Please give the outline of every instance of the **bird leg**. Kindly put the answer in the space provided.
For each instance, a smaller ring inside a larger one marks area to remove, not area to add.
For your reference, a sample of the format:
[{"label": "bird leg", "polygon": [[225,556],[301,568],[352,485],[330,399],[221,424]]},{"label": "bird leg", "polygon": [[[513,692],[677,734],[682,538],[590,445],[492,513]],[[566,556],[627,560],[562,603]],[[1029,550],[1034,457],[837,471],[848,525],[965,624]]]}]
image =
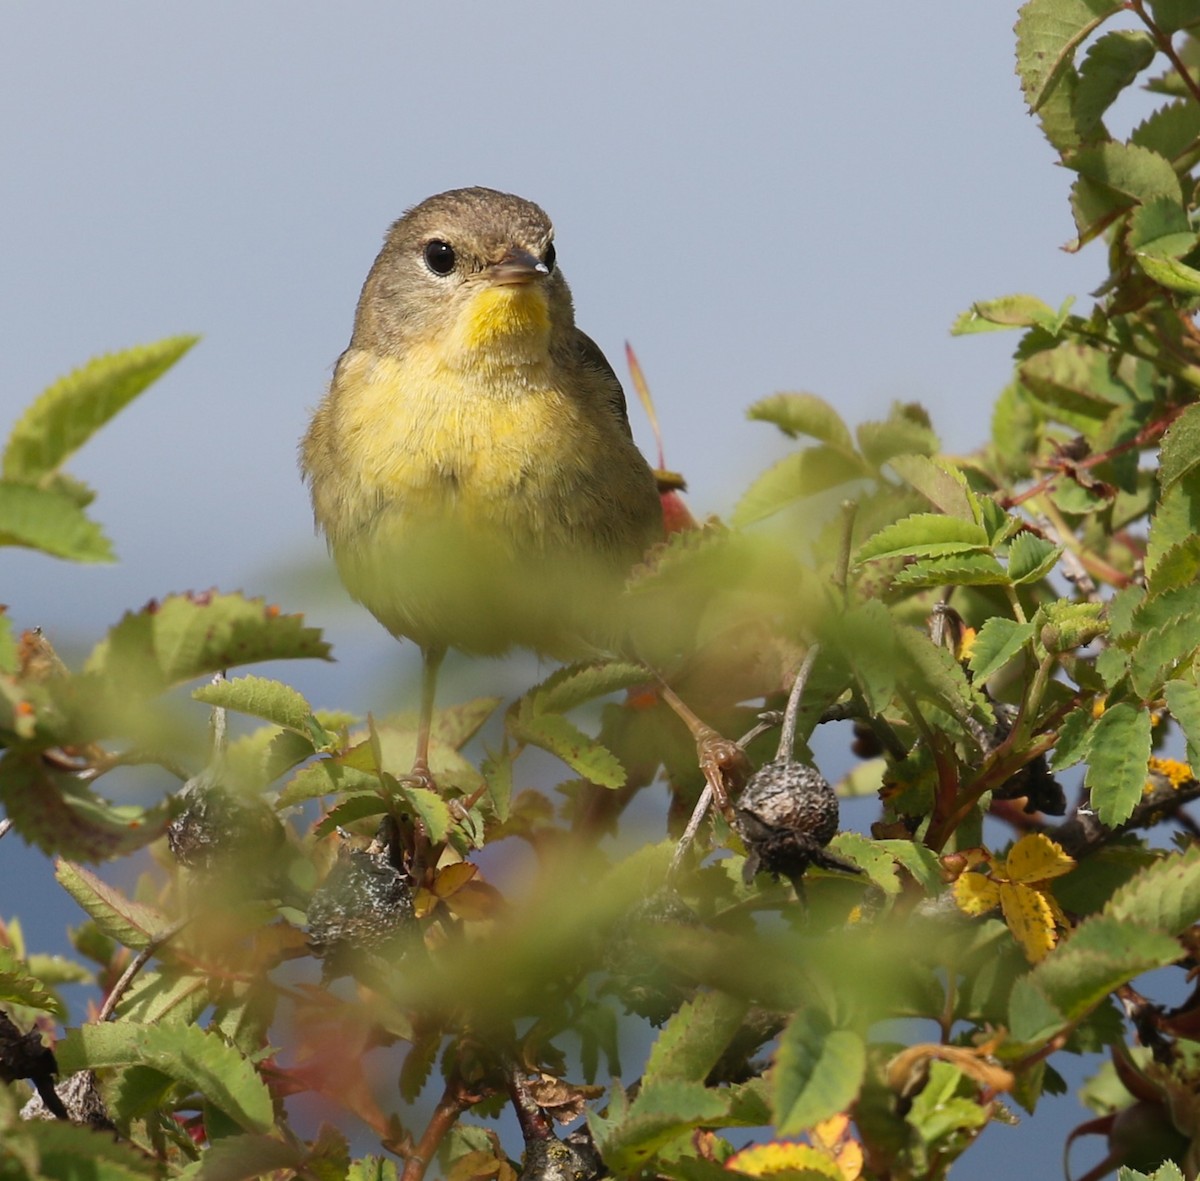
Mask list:
[{"label": "bird leg", "polygon": [[422,688],[415,757],[410,771],[405,780],[415,785],[431,789],[435,788],[435,781],[429,766],[428,755],[438,672],[446,652],[445,646],[423,645],[421,649],[422,655]]}]

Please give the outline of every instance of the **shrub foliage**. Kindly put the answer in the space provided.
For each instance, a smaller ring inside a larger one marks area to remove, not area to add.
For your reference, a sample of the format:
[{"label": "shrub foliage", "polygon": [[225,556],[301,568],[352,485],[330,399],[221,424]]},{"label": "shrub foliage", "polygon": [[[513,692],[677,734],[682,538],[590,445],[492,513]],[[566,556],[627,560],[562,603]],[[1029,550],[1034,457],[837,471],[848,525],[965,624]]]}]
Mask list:
[{"label": "shrub foliage", "polygon": [[[1071,175],[1072,251],[1103,238],[1111,272],[1086,313],[1017,294],[974,303],[954,331],[1017,333],[1013,378],[995,402],[990,441],[968,457],[947,457],[925,410],[909,404],[853,428],[813,393],[775,393],[749,410],[797,446],[748,488],[724,522],[695,525],[665,482],[671,537],[629,579],[619,651],[557,671],[510,703],[479,697],[438,711],[431,750],[436,786],[408,781],[415,719],[316,711],[298,690],[247,667],[330,655],[316,627],[261,600],[213,591],[170,594],[118,620],[77,669],[58,659],[52,636],[0,623],[0,794],[7,830],[55,859],[57,880],[83,911],[71,958],[46,956],[12,913],[0,929],[0,1178],[343,1178],[772,1177],[781,1180],[942,1177],[990,1123],[1033,1118],[1072,1054],[1101,1063],[1082,1093],[1098,1117],[1071,1134],[1107,1133],[1110,1156],[1091,1176],[1120,1165],[1194,1177],[1200,1169],[1200,1006],[1186,986],[1200,931],[1200,852],[1186,807],[1200,792],[1192,767],[1200,747],[1200,237],[1200,12],[1190,0],[1029,0],[1017,21],[1018,76],[1030,109]],[[180,337],[93,361],[41,394],[10,431],[0,477],[0,542],[79,562],[110,560],[110,545],[88,511],[94,494],[63,470],[77,448],[192,347]],[[837,801],[806,744],[818,725],[839,726],[858,758],[836,793],[878,800],[869,834],[837,831]],[[127,769],[152,764],[177,783],[152,807],[113,803]],[[1113,104],[1134,84],[1157,95],[1158,107],[1122,141],[1106,128]],[[136,890],[122,891],[92,867],[150,850]],[[68,1014],[65,985],[88,986],[93,1007]]]}]

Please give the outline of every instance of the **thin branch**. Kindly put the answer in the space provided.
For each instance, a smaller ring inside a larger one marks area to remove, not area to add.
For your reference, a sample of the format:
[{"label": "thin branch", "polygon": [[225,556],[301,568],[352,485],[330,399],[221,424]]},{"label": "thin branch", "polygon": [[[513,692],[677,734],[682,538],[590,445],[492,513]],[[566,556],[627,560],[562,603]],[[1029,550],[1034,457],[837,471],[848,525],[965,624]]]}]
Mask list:
[{"label": "thin branch", "polygon": [[141,950],[128,966],[106,997],[96,1019],[96,1024],[102,1024],[109,1019],[136,976],[157,951],[180,931],[191,920],[186,918],[176,922],[161,935]]}]

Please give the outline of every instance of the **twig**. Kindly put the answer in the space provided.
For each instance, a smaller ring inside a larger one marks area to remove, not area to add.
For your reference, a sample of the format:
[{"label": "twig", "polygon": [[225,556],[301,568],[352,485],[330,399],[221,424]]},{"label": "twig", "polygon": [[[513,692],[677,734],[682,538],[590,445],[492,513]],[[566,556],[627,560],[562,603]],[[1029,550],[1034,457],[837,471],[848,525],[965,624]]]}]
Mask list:
[{"label": "twig", "polygon": [[417,1145],[407,1155],[400,1181],[422,1181],[437,1149],[463,1113],[484,1097],[466,1088],[461,1079],[453,1075],[447,1082],[444,1092]]},{"label": "twig", "polygon": [[181,930],[191,919],[187,918],[178,921],[170,927],[161,935],[141,950],[128,966],[106,997],[97,1015],[95,1024],[102,1024],[109,1019],[135,977],[155,953]]}]

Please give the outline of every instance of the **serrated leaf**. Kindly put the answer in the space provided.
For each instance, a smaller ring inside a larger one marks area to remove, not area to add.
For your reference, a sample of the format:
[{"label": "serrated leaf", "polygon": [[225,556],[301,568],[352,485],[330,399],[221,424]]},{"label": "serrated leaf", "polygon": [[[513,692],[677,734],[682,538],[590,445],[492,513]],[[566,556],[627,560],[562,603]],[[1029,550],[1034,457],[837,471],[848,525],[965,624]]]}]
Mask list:
[{"label": "serrated leaf", "polygon": [[368,1156],[351,1163],[346,1181],[397,1181],[397,1172],[395,1162],[388,1158]]},{"label": "serrated leaf", "polygon": [[1200,536],[1193,536],[1172,547],[1162,554],[1149,581],[1147,589],[1152,595],[1186,586],[1200,580]]},{"label": "serrated leaf", "polygon": [[1134,251],[1134,257],[1142,271],[1152,280],[1168,290],[1191,296],[1200,294],[1200,271],[1176,259],[1145,251]]},{"label": "serrated leaf", "polygon": [[1135,204],[1149,202],[1161,197],[1182,202],[1180,182],[1170,161],[1150,150],[1133,144],[1106,142],[1081,149],[1066,158],[1065,165],[1080,175],[1072,188],[1071,202],[1081,244],[1089,240],[1115,217]]},{"label": "serrated leaf", "polygon": [[249,675],[202,685],[192,692],[193,698],[210,705],[233,710],[263,719],[281,727],[309,736],[309,722],[313,720],[311,707],[301,693],[286,684],[269,678]]},{"label": "serrated leaf", "polygon": [[124,617],[94,649],[85,666],[87,672],[103,677],[114,695],[141,698],[180,683],[242,665],[275,659],[329,658],[329,647],[318,629],[304,626],[302,615],[284,615],[260,599],[250,599],[240,595],[208,592],[201,594],[173,595]]},{"label": "serrated leaf", "polygon": [[626,781],[625,771],[616,756],[604,746],[581,731],[561,715],[531,713],[510,718],[509,725],[514,738],[548,751],[558,757],[576,772],[598,786],[613,788],[623,786]]},{"label": "serrated leaf", "polygon": [[720,1058],[744,1019],[747,1009],[746,1003],[717,991],[707,991],[698,994],[684,1005],[669,1019],[651,1048],[643,1074],[643,1085],[652,1085],[665,1078],[702,1082]]},{"label": "serrated leaf", "polygon": [[0,756],[0,799],[8,818],[22,838],[48,854],[59,853],[72,859],[99,861],[129,853],[146,846],[164,834],[168,817],[165,804],[146,809],[133,805],[111,805],[93,793],[77,776],[52,771],[36,752],[13,747]]},{"label": "serrated leaf", "polygon": [[1020,363],[1018,369],[1022,381],[1032,394],[1047,407],[1062,411],[1086,423],[1107,419],[1115,407],[1125,405],[1130,401],[1129,393],[1110,373],[1108,355],[1102,350],[1068,341],[1052,349],[1042,350]]},{"label": "serrated leaf", "polygon": [[654,679],[647,668],[633,663],[613,661],[599,664],[576,664],[559,669],[528,693],[534,714],[563,714],[587,702]]},{"label": "serrated leaf", "polygon": [[1190,584],[1147,596],[1133,613],[1133,627],[1143,634],[1153,630],[1172,626],[1191,616],[1200,615],[1200,584]]},{"label": "serrated leaf", "polygon": [[1200,135],[1200,107],[1190,98],[1185,101],[1171,102],[1153,111],[1131,134],[1130,142],[1154,151],[1178,164],[1185,153],[1195,151],[1197,139]]},{"label": "serrated leaf", "polygon": [[1084,141],[1092,138],[1099,132],[1102,117],[1118,96],[1156,56],[1157,48],[1149,34],[1141,30],[1116,30],[1105,33],[1091,44],[1079,68],[1079,78],[1073,96],[1073,108],[1080,136]]},{"label": "serrated leaf", "polygon": [[899,627],[895,634],[901,662],[901,676],[911,692],[945,710],[954,717],[962,717],[969,712],[973,703],[980,704],[978,696],[973,693],[960,664],[946,648],[935,644],[925,632],[909,627]]},{"label": "serrated leaf", "polygon": [[895,858],[890,849],[882,847],[881,842],[871,840],[857,833],[847,831],[836,834],[827,848],[859,867],[871,882],[889,896],[899,894],[901,887],[900,880],[896,871]]},{"label": "serrated leaf", "polygon": [[[54,1119],[23,1121],[20,1137],[36,1148],[38,1163],[37,1177],[65,1181],[155,1181],[160,1175],[156,1162],[131,1146],[116,1140],[110,1131]],[[30,1175],[22,1171],[5,1175],[22,1178]]]},{"label": "serrated leaf", "polygon": [[1018,534],[1010,544],[1008,563],[1008,573],[1013,582],[1018,585],[1036,582],[1047,575],[1055,566],[1064,548],[1037,536],[1031,532],[1025,531]]},{"label": "serrated leaf", "polygon": [[1020,623],[1002,616],[993,616],[987,620],[978,632],[971,650],[969,665],[977,683],[984,683],[993,676],[1024,650],[1034,635],[1034,625],[1030,623]]},{"label": "serrated leaf", "polygon": [[[1153,515],[1147,540],[1145,564],[1147,575],[1153,579],[1159,561],[1165,553],[1200,533],[1200,469],[1191,466],[1185,473],[1177,477],[1165,490]],[[1184,461],[1185,455],[1181,453],[1180,460]]]},{"label": "serrated leaf", "polygon": [[142,950],[158,942],[170,929],[171,923],[163,913],[153,908],[133,901],[83,867],[60,859],[55,864],[55,878],[95,922],[101,931],[131,949]]},{"label": "serrated leaf", "polygon": [[69,1073],[87,1069],[136,1065],[150,1066],[188,1088],[197,1091],[243,1129],[252,1132],[269,1132],[274,1124],[274,1110],[269,1090],[246,1058],[220,1036],[190,1024],[146,1025],[124,1020],[118,1023],[90,1024],[70,1031],[55,1051],[61,1072]]},{"label": "serrated leaf", "polygon": [[590,1112],[588,1118],[596,1144],[607,1166],[618,1175],[638,1172],[660,1148],[695,1127],[718,1124],[727,1109],[728,1096],[700,1084],[674,1079],[664,1079],[652,1086],[643,1087],[626,1110],[616,1103],[610,1104],[608,1119]]},{"label": "serrated leaf", "polygon": [[1050,761],[1050,768],[1054,773],[1063,770],[1087,758],[1094,730],[1095,722],[1089,710],[1079,709],[1068,715],[1060,729],[1056,746]]},{"label": "serrated leaf", "polygon": [[3,456],[4,477],[33,482],[57,468],[98,429],[181,358],[200,338],[192,336],[179,336],[94,359],[49,387],[32,403],[12,429]]},{"label": "serrated leaf", "polygon": [[961,471],[942,461],[935,460],[923,455],[898,455],[889,460],[889,466],[942,513],[979,524],[979,516],[974,496],[969,489],[965,477]]},{"label": "serrated leaf", "polygon": [[1108,915],[1100,915],[1086,920],[1030,973],[1036,985],[1068,1021],[1078,1021],[1115,989],[1144,972],[1173,963],[1184,954],[1176,940],[1163,932],[1120,921]]},{"label": "serrated leaf", "polygon": [[424,827],[431,841],[438,843],[444,841],[453,823],[449,807],[437,793],[429,789],[408,784],[399,779],[396,784],[397,792],[411,808]]},{"label": "serrated leaf", "polygon": [[748,419],[773,423],[792,439],[804,434],[847,452],[853,451],[853,441],[844,420],[830,404],[815,394],[804,392],[783,392],[760,400],[752,405],[747,412]]},{"label": "serrated leaf", "polygon": [[18,958],[12,949],[0,945],[0,1004],[17,1004],[51,1013],[60,1017],[64,1015],[61,1003],[25,963]]},{"label": "serrated leaf", "polygon": [[818,1008],[796,1013],[782,1034],[771,1075],[777,1129],[780,1135],[794,1135],[810,1128],[819,1121],[846,1109],[858,1094],[866,1069],[866,1051],[861,1036],[852,1030],[835,1028],[827,1015]]},{"label": "serrated leaf", "polygon": [[1200,645],[1200,616],[1185,615],[1172,620],[1162,627],[1151,629],[1144,634],[1134,650],[1131,661],[1131,678],[1135,689],[1145,700],[1155,696],[1160,689],[1162,682],[1170,676],[1178,665],[1190,658]]},{"label": "serrated leaf", "polygon": [[922,408],[895,404],[887,420],[862,422],[855,431],[860,450],[869,463],[879,469],[897,455],[908,454],[932,456],[938,452],[940,443]]},{"label": "serrated leaf", "polygon": [[330,835],[340,827],[348,826],[360,820],[381,815],[387,812],[387,805],[378,792],[370,791],[345,796],[324,815],[313,831],[315,836],[319,838]]},{"label": "serrated leaf", "polygon": [[733,525],[740,528],[771,516],[799,501],[843,484],[868,477],[873,473],[855,456],[827,445],[818,445],[792,453],[762,473],[750,486],[736,505],[730,519]]},{"label": "serrated leaf", "polygon": [[1125,240],[1131,252],[1139,251],[1164,258],[1180,258],[1196,247],[1197,235],[1190,225],[1186,208],[1164,196],[1138,207],[1130,215]]},{"label": "serrated leaf", "polygon": [[1195,762],[1200,754],[1200,689],[1194,682],[1180,681],[1169,681],[1164,687],[1164,694],[1170,714],[1183,733],[1187,741],[1189,761]]},{"label": "serrated leaf", "polygon": [[965,553],[939,557],[931,557],[912,560],[893,576],[892,585],[897,588],[916,589],[927,587],[1007,586],[1012,584],[1008,573],[991,553]]},{"label": "serrated leaf", "polygon": [[969,309],[958,316],[951,329],[952,335],[965,335],[983,332],[1007,330],[1018,327],[1041,327],[1057,332],[1058,313],[1043,301],[1033,296],[1022,294],[1015,294],[990,300],[975,302]]},{"label": "serrated leaf", "polygon": [[862,545],[855,556],[855,562],[861,562],[880,558],[951,555],[988,549],[988,537],[982,526],[975,522],[933,513],[922,513],[908,516],[886,527],[875,534]]},{"label": "serrated leaf", "polygon": [[111,545],[98,524],[89,519],[75,500],[60,491],[40,488],[7,480],[0,480],[0,545],[18,546],[39,550],[55,557],[84,562],[108,562],[114,557]]},{"label": "serrated leaf", "polygon": [[1169,488],[1184,476],[1200,465],[1200,405],[1191,405],[1169,427],[1163,438],[1161,450],[1159,478],[1161,487],[1165,490]]},{"label": "serrated leaf", "polygon": [[1104,913],[1115,920],[1155,928],[1173,936],[1179,936],[1200,919],[1200,850],[1193,848],[1185,852],[1169,854],[1142,870],[1114,893],[1104,908]]},{"label": "serrated leaf", "polygon": [[1084,783],[1091,791],[1091,804],[1101,823],[1112,828],[1128,819],[1141,796],[1146,782],[1148,761],[1151,753],[1151,717],[1149,711],[1136,708],[1128,703],[1119,703],[1105,711],[1094,727],[1089,747],[1089,764]]},{"label": "serrated leaf", "polygon": [[1021,7],[1016,27],[1018,70],[1026,100],[1031,110],[1036,112],[1071,63],[1076,48],[1108,17],[1122,9],[1121,0],[1029,0]]},{"label": "serrated leaf", "polygon": [[306,1169],[307,1155],[299,1145],[270,1136],[245,1134],[221,1137],[207,1147],[196,1168],[188,1174],[186,1181],[252,1181],[278,1170],[288,1170],[292,1175],[309,1176],[310,1172]]}]

